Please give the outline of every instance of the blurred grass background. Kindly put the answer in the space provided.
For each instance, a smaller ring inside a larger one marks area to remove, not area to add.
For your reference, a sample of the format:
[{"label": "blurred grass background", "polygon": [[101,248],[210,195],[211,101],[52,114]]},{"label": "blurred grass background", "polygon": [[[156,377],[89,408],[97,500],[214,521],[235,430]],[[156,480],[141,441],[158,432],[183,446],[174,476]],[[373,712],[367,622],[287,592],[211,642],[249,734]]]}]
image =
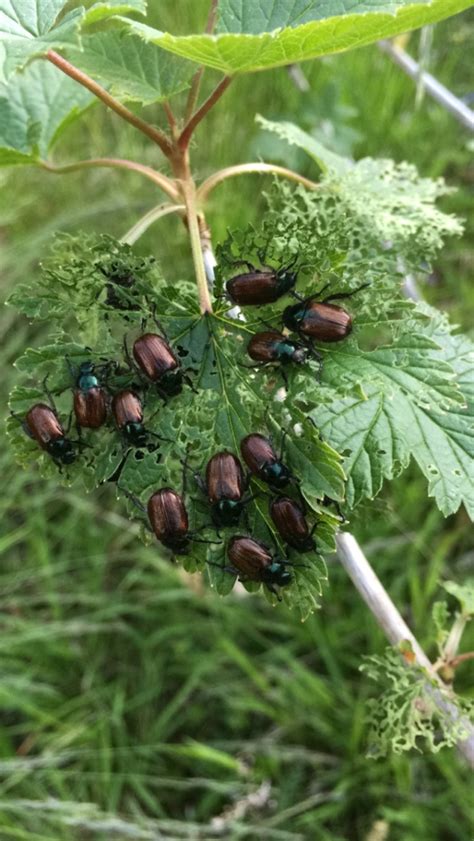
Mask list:
[{"label": "blurred grass background", "polygon": [[[330,582],[322,610],[303,625],[282,608],[273,610],[259,597],[220,599],[197,582],[186,580],[160,556],[157,546],[143,547],[110,488],[86,497],[17,469],[6,446],[0,453],[4,492],[1,497],[0,570],[0,840],[79,841],[174,838],[319,839],[323,841],[464,841],[472,835],[472,806],[468,772],[453,750],[434,756],[412,755],[374,762],[365,758],[364,705],[375,688],[357,671],[362,655],[383,650],[386,642],[335,559],[330,562]],[[428,98],[415,108],[415,86],[375,46],[302,66],[312,91],[298,92],[284,69],[237,80],[197,134],[192,161],[200,179],[219,167],[263,156],[288,163],[314,178],[315,169],[306,158],[258,132],[254,113],[299,123],[341,152],[411,160],[425,176],[444,176],[458,191],[442,201],[446,210],[467,217],[465,238],[448,243],[423,294],[467,330],[474,324],[472,210],[472,141],[456,121]],[[413,467],[389,487],[371,508],[361,509],[352,527],[373,565],[422,644],[434,656],[431,606],[442,595],[437,582],[446,577],[461,581],[471,572],[474,549],[463,510],[446,521],[427,498],[425,482]],[[119,236],[159,199],[152,185],[128,173],[96,170],[59,177],[21,168],[0,174],[0,230],[2,297],[18,282],[34,278],[54,231],[100,230]],[[98,106],[69,130],[56,155],[58,161],[112,154],[160,165],[155,147]],[[472,96],[474,89],[469,45],[474,29],[473,11],[436,26],[428,68],[459,96]],[[230,228],[258,219],[269,180],[251,177],[227,182],[214,192],[208,213],[216,242]],[[184,234],[175,219],[164,219],[140,241],[140,249],[157,254],[170,278],[186,276],[193,271]],[[6,309],[3,319],[2,399],[16,380],[11,363],[26,345],[41,343],[45,331]],[[188,32],[202,26],[208,3],[181,0],[178,13]],[[175,4],[164,3],[155,23],[177,32]],[[468,665],[457,677],[458,691],[469,691]],[[419,36],[411,36],[407,49],[416,56]],[[148,109],[151,119],[162,119],[158,107]]]}]

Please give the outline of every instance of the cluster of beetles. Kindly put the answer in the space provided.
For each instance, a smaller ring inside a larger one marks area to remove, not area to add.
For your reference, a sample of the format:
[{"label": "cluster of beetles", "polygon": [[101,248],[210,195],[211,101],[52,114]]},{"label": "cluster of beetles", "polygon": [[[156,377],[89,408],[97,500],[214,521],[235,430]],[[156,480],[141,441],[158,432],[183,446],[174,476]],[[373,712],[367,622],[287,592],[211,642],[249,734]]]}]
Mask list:
[{"label": "cluster of beetles", "polygon": [[[263,482],[271,493],[269,512],[278,534],[290,552],[305,553],[315,550],[314,532],[318,523],[310,529],[298,480],[276,451],[270,439],[259,432],[252,432],[240,442],[241,457],[249,471],[247,477],[238,456],[228,451],[218,452],[209,459],[203,478],[198,472],[193,473],[196,484],[208,501],[212,523],[220,538],[219,528],[238,526],[248,503],[264,493],[248,494],[250,477],[254,477]],[[227,297],[236,306],[256,306],[273,303],[289,292],[298,302],[285,308],[282,317],[285,333],[272,327],[251,336],[246,349],[253,369],[274,364],[281,369],[290,364],[303,364],[311,353],[321,365],[321,357],[312,342],[337,342],[346,338],[352,330],[352,315],[331,300],[349,297],[369,284],[364,284],[352,292],[321,296],[326,287],[315,295],[303,298],[293,290],[298,276],[292,264],[278,270],[245,264],[249,271],[231,278],[226,283]],[[144,448],[152,434],[144,425],[143,401],[134,387],[123,389],[110,396],[108,388],[101,382],[102,374],[118,363],[110,361],[100,365],[84,361],[75,369],[68,360],[71,375],[74,379],[73,408],[78,434],[78,440],[70,439],[59,418],[52,396],[44,384],[50,403],[36,403],[20,420],[25,431],[60,467],[74,462],[81,447],[81,429],[98,429],[105,423],[110,412],[126,449]],[[182,392],[184,382],[193,385],[158,321],[160,333],[145,332],[134,341],[131,355],[124,339],[125,358],[129,369],[138,376],[144,388],[152,388],[166,401]],[[160,542],[175,555],[187,555],[193,542],[216,543],[197,536],[202,529],[190,530],[184,491],[184,475],[189,466],[183,461],[183,489],[181,493],[170,487],[161,488],[151,495],[145,509],[140,500],[118,485],[128,498],[147,515],[148,526]],[[274,594],[292,582],[291,567],[302,566],[279,556],[266,544],[249,535],[235,534],[227,540],[225,565],[213,564],[243,580],[261,582]],[[120,300],[113,294],[113,284],[130,287],[131,283],[128,277],[115,277],[108,285],[108,298],[121,308]],[[283,492],[292,485],[297,487],[297,501]]]}]

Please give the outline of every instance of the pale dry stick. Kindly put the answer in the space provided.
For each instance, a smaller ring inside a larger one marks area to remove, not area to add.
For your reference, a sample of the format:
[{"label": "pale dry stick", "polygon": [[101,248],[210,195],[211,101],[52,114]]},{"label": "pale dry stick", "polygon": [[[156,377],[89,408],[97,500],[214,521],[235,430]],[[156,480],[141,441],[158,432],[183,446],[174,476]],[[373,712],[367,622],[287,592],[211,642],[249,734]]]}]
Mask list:
[{"label": "pale dry stick", "polygon": [[[418,665],[425,669],[431,679],[426,681],[425,688],[435,705],[456,724],[461,725],[468,735],[466,739],[458,742],[458,748],[471,767],[474,767],[474,727],[460,712],[455,703],[447,699],[441,689],[446,689],[420,645],[405,622],[369,563],[355,537],[351,533],[343,532],[336,537],[339,560],[379,625],[392,645],[398,646],[406,640],[410,642]],[[432,684],[431,680],[439,684],[439,689]]]},{"label": "pale dry stick", "polygon": [[185,213],[186,209],[184,205],[174,204],[160,204],[152,209],[143,216],[121,237],[120,241],[125,244],[132,245],[138,240],[155,221],[171,213]]},{"label": "pale dry stick", "polygon": [[378,43],[379,48],[393,59],[404,71],[408,76],[421,85],[427,93],[448,111],[464,126],[474,133],[474,112],[461,100],[429,73],[422,70],[419,64],[403,50],[396,46],[390,41],[381,39]]}]

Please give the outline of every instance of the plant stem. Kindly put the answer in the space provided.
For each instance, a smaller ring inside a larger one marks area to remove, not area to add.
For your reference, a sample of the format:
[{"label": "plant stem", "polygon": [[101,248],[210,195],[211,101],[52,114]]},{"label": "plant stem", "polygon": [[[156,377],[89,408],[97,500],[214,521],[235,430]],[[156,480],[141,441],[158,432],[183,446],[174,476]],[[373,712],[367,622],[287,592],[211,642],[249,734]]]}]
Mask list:
[{"label": "plant stem", "polygon": [[225,168],[216,172],[202,183],[197,192],[198,201],[204,202],[211,191],[221,182],[229,178],[241,175],[250,174],[267,174],[271,173],[294,181],[300,183],[309,189],[318,189],[321,185],[306,178],[291,170],[281,166],[265,163],[257,162],[237,165]]},{"label": "plant stem", "polygon": [[179,200],[179,193],[172,180],[166,176],[149,167],[136,162],[125,159],[115,158],[99,158],[74,162],[69,164],[57,166],[42,161],[40,165],[44,170],[54,174],[63,174],[85,168],[96,167],[121,168],[136,172],[146,177],[157,185],[175,201]]},{"label": "plant stem", "polygon": [[451,660],[449,664],[451,667],[456,668],[460,664],[471,659],[474,659],[474,651],[471,651],[458,655]]},{"label": "plant stem", "polygon": [[188,148],[191,137],[195,129],[199,123],[223,94],[233,79],[228,76],[224,76],[220,82],[208,98],[194,114],[190,118],[184,127],[178,140],[178,145],[180,149],[185,150]]},{"label": "plant stem", "polygon": [[186,205],[187,221],[192,251],[201,310],[202,314],[212,312],[212,307],[206,275],[201,239],[201,235],[196,203],[196,192],[194,183],[191,177],[189,176],[182,181],[182,191]]},{"label": "plant stem", "polygon": [[[201,82],[204,71],[204,66],[200,66],[197,70],[192,79],[189,94],[187,100],[185,114],[185,122],[187,123],[191,117],[196,107]],[[218,5],[218,0],[212,0],[205,29],[205,34],[212,34],[216,22]]]},{"label": "plant stem", "polygon": [[179,134],[176,119],[173,111],[167,101],[165,101],[162,103],[171,133],[174,140],[176,140]]},{"label": "plant stem", "polygon": [[464,630],[469,618],[468,616],[462,613],[458,613],[454,621],[445,644],[442,651],[442,660],[447,663],[451,663],[457,653]]},{"label": "plant stem", "polygon": [[167,157],[171,156],[173,146],[167,136],[157,128],[152,126],[134,114],[113,97],[100,85],[53,50],[49,50],[46,55],[46,58],[68,76],[73,79],[86,88],[120,116],[131,124],[156,143]]},{"label": "plant stem", "polygon": [[174,204],[160,204],[152,209],[138,220],[121,238],[121,242],[132,245],[139,239],[154,222],[166,215],[177,212],[184,212],[186,209],[184,205]]},{"label": "plant stem", "polygon": [[357,541],[351,533],[342,532],[336,538],[339,559],[363,599],[387,637],[395,647],[406,640],[410,642],[418,665],[425,669],[429,676],[425,683],[425,689],[438,708],[454,722],[462,725],[468,735],[466,739],[458,742],[458,748],[472,767],[474,766],[474,727],[460,712],[453,701],[449,700],[446,690],[426,655],[405,622],[369,563]]}]

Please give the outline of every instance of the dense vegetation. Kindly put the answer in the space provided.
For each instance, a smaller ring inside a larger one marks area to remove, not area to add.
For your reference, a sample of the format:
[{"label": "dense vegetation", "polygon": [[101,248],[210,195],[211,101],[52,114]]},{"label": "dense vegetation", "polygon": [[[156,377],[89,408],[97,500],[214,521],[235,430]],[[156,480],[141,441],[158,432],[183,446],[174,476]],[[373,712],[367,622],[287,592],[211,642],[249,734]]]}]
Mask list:
[{"label": "dense vegetation", "polygon": [[[170,837],[211,837],[220,825],[211,819],[227,813],[234,836],[281,838],[365,838],[377,819],[387,821],[393,839],[464,838],[469,824],[467,780],[456,756],[391,758],[383,764],[366,761],[365,701],[374,688],[358,671],[362,655],[383,648],[385,643],[335,560],[330,562],[330,585],[322,610],[301,626],[297,618],[245,596],[220,601],[196,582],[173,571],[155,548],[139,548],[135,527],[119,512],[113,491],[82,497],[18,470],[4,451],[5,496],[3,500],[3,647],[6,672],[1,695],[4,719],[2,819],[4,838],[49,838],[156,837],[159,829]],[[218,110],[201,130],[206,142],[194,152],[198,171],[259,155],[289,164],[288,149],[260,132],[253,120],[255,111],[325,133],[338,152],[413,160],[423,175],[445,175],[460,191],[443,200],[445,211],[466,213],[469,178],[467,139],[449,116],[427,100],[415,111],[413,87],[373,48],[304,68],[316,97],[296,91],[284,69],[241,81],[228,92],[227,108],[240,116],[229,132]],[[429,613],[441,578],[465,578],[470,550],[463,511],[446,522],[425,496],[425,482],[412,468],[367,509],[361,508],[353,527],[385,584],[432,655],[435,632]],[[7,239],[3,262],[9,288],[35,273],[54,230],[99,230],[120,236],[154,201],[153,190],[130,176],[101,172],[74,174],[68,180],[18,171],[3,177],[1,220]],[[449,244],[436,266],[433,284],[422,291],[467,326],[474,307],[468,293],[469,240]],[[69,132],[71,153],[94,140],[95,149],[151,161],[152,152],[140,137],[97,110]],[[242,219],[257,224],[264,207],[259,181],[222,185],[212,204],[210,219],[216,241],[223,241],[227,228],[242,227]],[[452,48],[471,32],[469,16],[437,27],[432,67],[462,94],[468,89],[468,64],[462,50]],[[181,277],[190,269],[176,222],[164,220],[139,243],[144,254],[158,250],[163,265],[171,263]],[[9,313],[6,318],[8,356],[15,359],[26,344],[43,344],[44,331]],[[268,779],[272,793],[249,799],[245,808],[236,806]],[[293,147],[294,165],[311,178],[311,164]],[[465,690],[468,675],[460,670],[456,689]]]}]

